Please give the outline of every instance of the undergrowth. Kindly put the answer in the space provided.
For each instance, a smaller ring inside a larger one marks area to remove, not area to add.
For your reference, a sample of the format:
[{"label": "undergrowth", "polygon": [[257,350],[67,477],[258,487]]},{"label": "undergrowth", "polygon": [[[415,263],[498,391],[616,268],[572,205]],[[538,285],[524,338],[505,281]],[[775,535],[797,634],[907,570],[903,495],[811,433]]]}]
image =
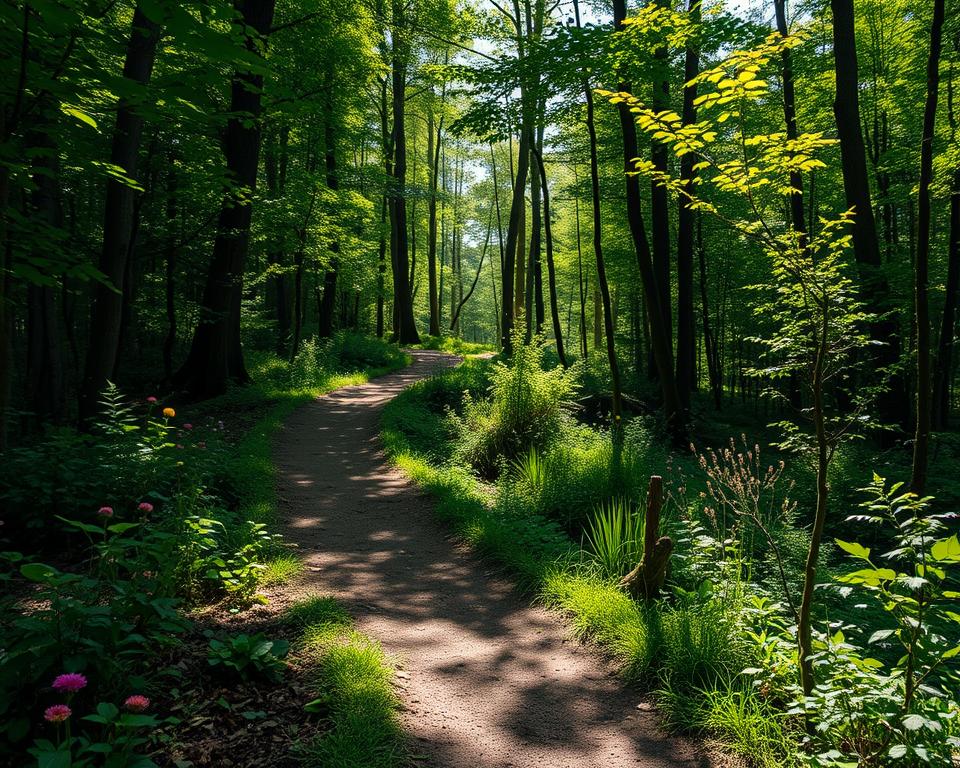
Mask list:
[{"label": "undergrowth", "polygon": [[395,768],[406,764],[408,750],[398,718],[399,702],[392,684],[394,669],[379,644],[354,629],[349,613],[331,597],[313,597],[295,604],[286,611],[285,620],[300,629],[300,637],[298,653],[309,670],[311,687],[317,697],[306,708],[325,717],[328,726],[317,736],[296,746],[295,752],[305,766],[319,768]]},{"label": "undergrowth", "polygon": [[[820,665],[833,669],[808,703],[798,695],[796,649],[788,607],[800,583],[807,534],[797,523],[798,509],[783,465],[762,466],[758,447],[732,441],[727,449],[679,459],[665,453],[650,426],[638,419],[626,423],[624,442],[615,446],[608,433],[575,424],[567,404],[576,382],[542,369],[543,355],[533,350],[510,365],[473,360],[407,390],[385,408],[381,432],[390,458],[437,498],[436,511],[461,538],[514,573],[520,587],[567,616],[577,637],[595,642],[618,661],[626,678],[654,695],[668,727],[704,733],[755,768],[801,765],[921,765],[959,745],[955,697],[937,688],[956,684],[955,652],[937,632],[943,606],[924,616],[923,634],[907,629],[909,617],[899,617],[900,629],[883,629],[864,644],[855,639],[866,626],[883,626],[915,598],[895,590],[895,583],[920,584],[960,559],[956,537],[943,539],[925,556],[919,543],[902,544],[891,557],[923,556],[915,576],[902,574],[888,584],[890,569],[851,572],[827,546],[820,557],[821,580],[837,584],[845,597],[857,582],[876,592],[881,603],[870,613],[857,604],[863,627],[843,623],[850,609],[843,600],[821,599],[815,632]],[[644,488],[649,474],[665,474],[668,493],[660,532],[675,541],[673,566],[664,598],[647,603],[635,601],[616,582],[638,559],[643,531]],[[906,513],[937,526],[922,504],[892,498],[875,480],[871,509],[898,509],[888,516],[902,527]],[[901,712],[904,675],[935,682]],[[803,721],[804,706],[823,726],[807,736]],[[895,654],[903,646],[919,665],[911,672]],[[550,429],[524,431],[532,414],[550,424]],[[841,542],[845,551],[864,557],[867,548]],[[892,635],[902,639],[889,654],[884,648]],[[517,399],[517,391],[541,395]]]}]

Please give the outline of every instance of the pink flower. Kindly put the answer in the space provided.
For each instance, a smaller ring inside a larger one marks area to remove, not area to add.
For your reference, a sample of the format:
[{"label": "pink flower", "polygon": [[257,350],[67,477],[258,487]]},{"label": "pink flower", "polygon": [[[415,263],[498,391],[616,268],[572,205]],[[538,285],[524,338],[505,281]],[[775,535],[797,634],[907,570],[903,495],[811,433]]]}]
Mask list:
[{"label": "pink flower", "polygon": [[147,398],[147,402],[151,404],[154,404],[158,402],[157,398],[155,396],[151,396]]},{"label": "pink flower", "polygon": [[77,673],[66,673],[56,677],[52,684],[52,688],[59,692],[75,693],[86,687],[88,681],[84,675]]},{"label": "pink flower", "polygon": [[97,514],[101,517],[110,518],[114,515],[114,511],[112,507],[108,506],[103,506],[98,510]]},{"label": "pink flower", "polygon": [[194,428],[193,427],[192,423],[187,423],[183,424],[183,429],[187,430],[191,430]]},{"label": "pink flower", "polygon": [[57,704],[47,708],[44,713],[44,719],[49,722],[56,723],[61,723],[68,719],[72,713],[70,707],[64,704]]},{"label": "pink flower", "polygon": [[137,508],[139,512],[146,513],[151,513],[154,508],[152,504],[148,502],[141,502]]},{"label": "pink flower", "polygon": [[129,696],[124,703],[124,707],[130,711],[135,712],[142,712],[148,709],[150,705],[150,699],[140,694]]}]

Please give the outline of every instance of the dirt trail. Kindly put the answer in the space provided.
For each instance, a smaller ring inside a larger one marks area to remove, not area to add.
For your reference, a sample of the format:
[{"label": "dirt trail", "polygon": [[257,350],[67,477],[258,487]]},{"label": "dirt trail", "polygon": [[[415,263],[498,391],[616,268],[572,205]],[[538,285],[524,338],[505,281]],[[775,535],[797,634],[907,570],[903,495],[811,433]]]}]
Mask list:
[{"label": "dirt trail", "polygon": [[503,577],[453,543],[430,511],[430,500],[397,471],[387,465],[378,441],[381,408],[405,387],[455,361],[449,355],[415,351],[413,366],[369,383],[336,391],[296,411],[276,438],[275,457],[279,470],[281,507],[289,538],[299,545],[310,569],[302,587],[312,592],[333,594],[345,602],[366,634],[378,639],[403,668],[397,680],[404,708],[403,721],[419,765],[435,768],[619,768],[623,766],[691,768],[708,764],[688,743],[667,736],[658,728],[656,718],[594,652],[572,640],[556,616],[526,603]]}]

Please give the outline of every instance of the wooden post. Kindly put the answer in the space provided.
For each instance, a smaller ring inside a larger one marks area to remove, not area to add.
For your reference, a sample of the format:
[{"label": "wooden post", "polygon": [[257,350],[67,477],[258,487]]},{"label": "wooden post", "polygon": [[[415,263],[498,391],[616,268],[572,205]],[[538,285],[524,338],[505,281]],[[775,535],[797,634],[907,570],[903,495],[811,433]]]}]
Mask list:
[{"label": "wooden post", "polygon": [[664,583],[669,560],[673,547],[672,539],[667,536],[658,536],[663,498],[663,482],[661,476],[652,475],[648,486],[643,554],[640,563],[620,582],[620,586],[625,587],[636,600],[651,600],[657,598]]}]

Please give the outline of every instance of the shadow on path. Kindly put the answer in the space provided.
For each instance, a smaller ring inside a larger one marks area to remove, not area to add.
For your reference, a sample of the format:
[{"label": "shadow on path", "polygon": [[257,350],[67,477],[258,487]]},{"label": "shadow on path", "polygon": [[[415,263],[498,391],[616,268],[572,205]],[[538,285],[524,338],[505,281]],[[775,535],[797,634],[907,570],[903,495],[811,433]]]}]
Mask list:
[{"label": "shadow on path", "polygon": [[350,608],[363,632],[380,640],[386,651],[399,660],[405,674],[397,680],[404,708],[404,727],[413,738],[417,764],[437,768],[618,768],[625,766],[696,768],[709,764],[690,743],[664,735],[653,712],[637,709],[638,700],[595,653],[571,639],[556,617],[518,598],[509,582],[453,543],[432,515],[428,498],[385,461],[379,445],[379,420],[383,405],[412,383],[457,362],[443,353],[416,351],[411,367],[369,383],[336,391],[296,411],[280,431],[274,451],[279,473],[280,504],[289,539],[298,544],[309,568],[303,587],[314,593],[334,594]]}]

